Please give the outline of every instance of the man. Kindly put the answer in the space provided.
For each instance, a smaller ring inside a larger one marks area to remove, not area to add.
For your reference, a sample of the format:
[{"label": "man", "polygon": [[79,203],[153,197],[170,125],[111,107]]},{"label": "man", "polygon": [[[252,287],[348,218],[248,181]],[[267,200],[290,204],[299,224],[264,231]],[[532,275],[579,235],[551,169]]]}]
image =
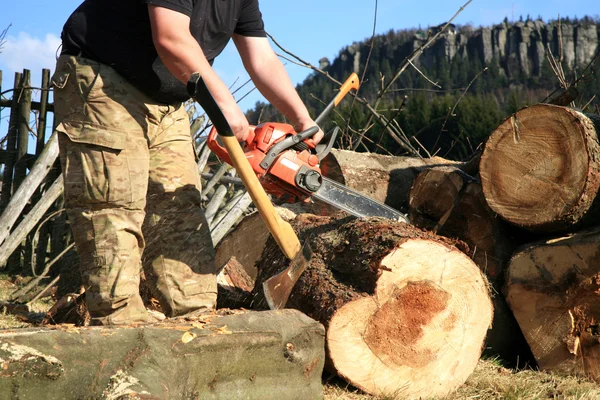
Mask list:
[{"label": "man", "polygon": [[[240,142],[247,137],[248,122],[226,86],[210,66],[232,37],[248,73],[261,93],[289,119],[299,132],[315,125],[294,89],[286,72],[267,41],[257,0],[85,0],[68,19],[62,31],[63,49],[53,76],[55,108],[58,125],[60,153],[65,182],[65,203],[81,262],[81,271],[92,324],[111,325],[146,322],[148,317],[139,292],[141,264],[164,311],[170,317],[214,309],[216,300],[214,252],[205,217],[200,208],[200,182],[194,157],[188,117],[182,103],[189,98],[185,84],[192,73],[199,71]],[[314,139],[317,143],[324,134],[320,131]]]}]

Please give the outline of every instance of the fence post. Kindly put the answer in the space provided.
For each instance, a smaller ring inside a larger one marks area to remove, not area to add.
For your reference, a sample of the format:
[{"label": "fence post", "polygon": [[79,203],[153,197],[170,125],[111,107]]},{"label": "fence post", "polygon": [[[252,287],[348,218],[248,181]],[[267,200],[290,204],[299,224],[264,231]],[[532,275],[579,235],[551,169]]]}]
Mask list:
[{"label": "fence post", "polygon": [[[40,107],[37,126],[36,158],[39,159],[40,155],[46,146],[45,138],[47,123],[48,106],[50,87],[50,69],[42,69],[42,82],[40,100]],[[48,244],[50,239],[50,227],[51,223],[49,220],[40,230],[37,240],[36,248],[34,250],[32,264],[34,260],[38,270],[44,267],[46,262]],[[37,204],[42,194],[42,186],[41,184],[32,198],[32,204]],[[48,182],[48,177],[45,178]]]},{"label": "fence post", "polygon": [[15,73],[14,87],[9,122],[4,167],[4,173],[0,198],[0,211],[4,211],[4,210],[10,199],[12,192],[13,175],[16,156],[17,133],[17,114],[19,105],[17,93],[21,80],[21,73]]},{"label": "fence post", "polygon": [[38,126],[37,136],[36,151],[36,155],[38,155],[42,152],[45,145],[45,133],[47,124],[47,120],[48,104],[50,87],[49,83],[50,79],[50,69],[42,69],[42,82],[40,100],[40,107],[37,126]]},{"label": "fence post", "polygon": [[18,130],[17,153],[13,183],[13,191],[16,191],[26,176],[27,170],[27,158],[28,142],[30,129],[31,103],[32,99],[31,80],[31,75],[30,70],[25,69],[23,72],[19,94],[19,109],[17,117],[18,119]]}]

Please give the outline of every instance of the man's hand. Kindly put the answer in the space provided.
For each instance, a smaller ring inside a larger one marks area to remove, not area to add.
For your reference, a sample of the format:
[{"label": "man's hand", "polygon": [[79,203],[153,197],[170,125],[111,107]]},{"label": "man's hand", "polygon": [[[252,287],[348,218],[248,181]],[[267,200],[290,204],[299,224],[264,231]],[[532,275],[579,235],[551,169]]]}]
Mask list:
[{"label": "man's hand", "polygon": [[[302,121],[293,126],[295,127],[294,128],[298,133],[313,127],[317,125],[312,119],[308,119],[303,121]],[[315,145],[319,143],[322,139],[324,137],[324,133],[319,126],[319,131],[308,141],[312,141]]]},{"label": "man's hand", "polygon": [[222,109],[223,113],[233,132],[236,138],[240,142],[245,141],[249,134],[249,124],[247,118],[235,102],[231,107],[223,107]]}]

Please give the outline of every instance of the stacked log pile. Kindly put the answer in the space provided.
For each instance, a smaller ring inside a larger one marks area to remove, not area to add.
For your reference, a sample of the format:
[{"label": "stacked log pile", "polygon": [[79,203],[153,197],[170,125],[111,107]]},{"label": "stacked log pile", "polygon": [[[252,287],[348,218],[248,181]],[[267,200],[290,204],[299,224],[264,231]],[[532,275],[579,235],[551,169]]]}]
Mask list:
[{"label": "stacked log pile", "polygon": [[600,266],[600,199],[598,193],[600,185],[600,149],[598,135],[600,128],[597,116],[584,114],[571,108],[541,104],[520,110],[501,124],[487,141],[480,163],[480,174],[484,196],[491,209],[507,222],[529,232],[530,243],[521,243],[508,262],[503,292],[540,368],[548,370],[585,375],[595,380],[600,380],[600,333],[597,322],[600,318],[600,291],[598,291]]},{"label": "stacked log pile", "polygon": [[[502,123],[490,136],[478,162],[465,164],[439,159],[418,159],[336,151],[324,162],[323,169],[328,176],[409,214],[412,224],[430,235],[427,240],[446,246],[443,237],[451,238],[485,275],[492,288],[494,320],[485,342],[489,354],[499,354],[513,364],[537,364],[541,369],[583,375],[600,381],[599,339],[600,299],[600,195],[600,153],[596,118],[566,107],[541,104],[520,110]],[[382,249],[382,236],[370,235],[371,229],[398,233],[398,246],[387,254],[397,254],[401,266],[383,270],[381,276],[420,271],[420,278],[425,276],[428,264],[444,265],[446,258],[432,248],[416,246],[426,262],[413,254],[409,256],[399,250],[416,239],[410,228],[382,227],[380,221],[363,221],[360,245],[344,235],[351,231],[358,232],[358,221],[329,220],[300,216],[295,223],[299,232],[317,230],[317,258],[295,288],[288,306],[300,309],[323,323],[327,327],[330,367],[354,385],[374,394],[387,385],[376,379],[380,376],[394,388],[393,375],[405,380],[406,396],[433,395],[414,374],[404,375],[402,368],[410,369],[411,362],[420,359],[415,352],[413,359],[403,350],[424,351],[418,340],[408,345],[410,330],[424,332],[422,338],[433,332],[460,342],[461,338],[442,329],[449,308],[435,308],[424,299],[414,310],[436,309],[434,318],[425,322],[403,314],[407,306],[429,292],[442,304],[445,296],[413,276],[392,279],[404,283],[385,293],[377,290],[385,285],[377,275],[351,275],[346,268],[381,265],[381,254],[369,253],[369,248]],[[231,231],[226,239],[242,245],[237,248],[216,248],[223,265],[233,254],[244,261],[238,264],[260,282],[276,272],[274,265],[283,268],[285,262],[264,231],[258,216],[249,216],[242,223],[245,228]],[[393,310],[386,344],[396,352],[384,351],[370,340],[372,332],[385,330],[370,326],[386,319],[384,310]],[[326,215],[334,210],[313,203],[304,212]],[[249,228],[260,243],[245,248],[242,238]],[[259,285],[255,285],[253,307],[261,307]],[[379,365],[392,366],[393,373],[378,371]],[[349,243],[359,246],[362,252],[351,253]],[[340,356],[339,349],[345,347],[351,356]],[[366,237],[378,237],[370,245]],[[423,280],[436,283],[435,276]],[[436,367],[424,362],[424,369]],[[439,376],[429,383],[444,380]]]}]

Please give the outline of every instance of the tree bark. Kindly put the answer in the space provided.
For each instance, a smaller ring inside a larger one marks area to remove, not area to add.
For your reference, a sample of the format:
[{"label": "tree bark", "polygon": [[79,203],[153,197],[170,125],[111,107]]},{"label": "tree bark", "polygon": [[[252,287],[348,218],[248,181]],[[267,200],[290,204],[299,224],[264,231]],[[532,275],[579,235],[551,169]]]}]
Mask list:
[{"label": "tree bark", "polygon": [[[425,232],[407,224],[377,218],[357,219],[350,217],[339,219],[302,214],[293,221],[302,242],[310,238],[314,254],[306,271],[300,278],[292,292],[287,307],[297,309],[325,324],[327,331],[327,345],[331,368],[353,385],[373,395],[402,395],[404,399],[446,395],[462,384],[473,371],[481,354],[483,341],[492,316],[492,309],[486,279],[471,259],[453,245],[460,243]],[[259,274],[255,288],[255,305],[264,306],[261,283],[290,264],[270,239],[258,263]]]},{"label": "tree bark", "polygon": [[600,382],[600,331],[597,324],[600,318],[600,228],[565,237],[532,244],[516,253],[511,260],[507,271],[506,298],[541,369],[574,374],[585,375]]},{"label": "tree bark", "polygon": [[513,247],[503,231],[500,223],[486,203],[478,181],[455,167],[435,167],[421,172],[416,178],[410,192],[409,209],[409,218],[414,225],[441,235],[462,240],[470,246],[469,254],[492,283],[499,283],[503,277],[503,270],[513,251]]},{"label": "tree bark", "polygon": [[600,146],[598,142],[597,127],[591,117],[570,108],[545,104],[539,104],[521,110],[503,122],[491,135],[486,144],[480,165],[480,174],[484,195],[490,207],[503,218],[513,224],[532,231],[555,232],[571,229],[576,225],[580,227],[600,217],[600,203],[596,201],[600,183]]}]

